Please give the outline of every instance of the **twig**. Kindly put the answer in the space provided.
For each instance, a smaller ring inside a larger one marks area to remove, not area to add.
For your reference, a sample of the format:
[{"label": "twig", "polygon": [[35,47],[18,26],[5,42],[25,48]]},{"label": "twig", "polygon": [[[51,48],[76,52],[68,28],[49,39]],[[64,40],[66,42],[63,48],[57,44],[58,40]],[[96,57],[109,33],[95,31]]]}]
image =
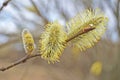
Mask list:
[{"label": "twig", "polygon": [[45,17],[41,15],[41,13],[36,4],[34,1],[35,0],[30,0],[33,6],[36,10],[37,14],[41,17],[42,17],[43,20],[44,18],[45,23],[48,23],[49,22]]},{"label": "twig", "polygon": [[80,35],[81,35],[90,31],[96,28],[89,28],[87,29],[86,29],[83,31],[77,34],[70,38],[65,41],[68,42],[72,40]]},{"label": "twig", "polygon": [[31,56],[25,55],[24,57],[17,61],[12,64],[11,64],[6,67],[4,67],[0,68],[0,71],[4,71],[16,66],[17,65],[18,65],[25,62],[29,59],[39,56],[40,56],[40,54],[36,54]]},{"label": "twig", "polygon": [[0,13],[3,9],[3,8],[7,6],[10,1],[11,1],[13,0],[8,0],[4,2],[3,2],[2,6],[0,8]]},{"label": "twig", "polygon": [[[38,56],[41,56],[41,54],[36,54],[29,56],[27,55],[22,58],[19,60],[11,64],[6,67],[4,67],[0,68],[0,71],[5,71],[20,64],[25,62],[30,59]],[[81,35],[90,31],[96,28],[89,28],[87,29],[86,29],[74,36],[66,40],[66,42],[68,42],[74,39],[80,35]]]}]

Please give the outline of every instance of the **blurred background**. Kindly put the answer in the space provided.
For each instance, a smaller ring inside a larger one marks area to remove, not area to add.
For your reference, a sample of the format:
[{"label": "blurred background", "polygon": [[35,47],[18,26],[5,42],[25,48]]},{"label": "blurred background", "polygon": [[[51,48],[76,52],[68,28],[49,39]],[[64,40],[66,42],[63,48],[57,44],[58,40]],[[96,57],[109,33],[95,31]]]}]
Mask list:
[{"label": "blurred background", "polygon": [[[107,30],[105,34],[104,34],[102,38],[93,48],[87,49],[87,51],[82,52],[78,52],[77,56],[74,55],[70,47],[67,47],[62,55],[59,63],[52,64],[48,64],[45,60],[41,59],[40,57],[34,58],[23,64],[21,64],[15,67],[4,72],[0,72],[0,80],[120,80],[120,4],[120,0],[11,0],[8,4],[0,13],[0,67],[8,65],[24,56],[25,54],[22,43],[21,34],[22,30],[25,28],[29,29],[33,35],[35,40],[36,44],[38,44],[39,35],[40,35],[43,30],[44,32],[44,25],[50,22],[57,20],[64,26],[65,26],[68,21],[78,13],[85,10],[86,9],[93,9],[100,8],[105,14],[109,19],[109,21],[107,25]],[[92,65],[97,62],[98,62],[102,65],[100,67],[98,64],[95,70],[91,73],[91,68],[96,66]],[[102,69],[101,70],[102,71],[98,71],[98,76],[94,71],[100,70],[96,69],[98,68]],[[2,5],[5,0],[0,0],[0,6],[3,6]]]}]

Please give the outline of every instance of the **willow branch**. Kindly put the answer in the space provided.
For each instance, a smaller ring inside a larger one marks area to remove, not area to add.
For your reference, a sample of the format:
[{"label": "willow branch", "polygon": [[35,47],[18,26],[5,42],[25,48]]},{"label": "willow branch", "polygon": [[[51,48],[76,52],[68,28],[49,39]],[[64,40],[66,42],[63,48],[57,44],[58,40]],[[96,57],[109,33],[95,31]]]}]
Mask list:
[{"label": "willow branch", "polygon": [[81,35],[90,31],[96,28],[89,28],[87,29],[83,30],[85,31],[80,32],[72,37],[66,40],[66,42],[68,42],[74,39],[80,35]]},{"label": "willow branch", "polygon": [[[26,55],[24,57],[17,61],[5,67],[0,68],[0,71],[5,71],[18,65],[25,62],[30,59],[38,56],[42,56],[39,54],[35,54],[30,56]],[[68,42],[74,39],[80,35],[85,34],[83,33],[87,33],[92,30],[96,28],[89,28],[87,29],[86,29],[79,33],[70,38],[65,41]]]},{"label": "willow branch", "polygon": [[3,2],[2,6],[0,8],[0,13],[3,9],[3,8],[7,6],[10,1],[11,1],[13,0],[8,0],[4,2]]},{"label": "willow branch", "polygon": [[29,59],[39,56],[40,56],[40,54],[36,54],[31,56],[25,55],[24,57],[17,61],[11,64],[6,67],[4,67],[0,68],[0,71],[5,71],[20,64],[25,62]]}]

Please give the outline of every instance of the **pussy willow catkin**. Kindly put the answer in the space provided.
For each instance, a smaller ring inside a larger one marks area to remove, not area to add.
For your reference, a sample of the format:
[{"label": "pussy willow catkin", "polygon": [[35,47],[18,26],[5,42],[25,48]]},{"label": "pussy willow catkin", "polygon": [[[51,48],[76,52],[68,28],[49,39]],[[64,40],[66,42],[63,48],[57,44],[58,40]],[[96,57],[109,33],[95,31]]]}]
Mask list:
[{"label": "pussy willow catkin", "polygon": [[102,72],[102,68],[103,66],[101,61],[97,61],[93,63],[90,69],[90,73],[96,76],[99,76]]},{"label": "pussy willow catkin", "polygon": [[[41,57],[46,60],[50,63],[50,62],[54,63],[55,62],[59,62],[60,57],[63,52],[63,51],[65,48],[67,43],[68,43],[73,46],[74,50],[78,50],[79,49],[80,51],[85,50],[88,48],[92,47],[95,43],[96,42],[100,39],[103,33],[105,32],[106,28],[105,26],[108,20],[108,19],[101,11],[95,10],[87,10],[82,13],[78,15],[72,19],[67,23],[67,32],[65,32],[64,27],[56,21],[57,22],[50,23],[45,26],[45,31],[41,34],[39,42],[39,49]],[[23,36],[23,41],[26,52],[27,53],[31,53],[33,51],[34,47],[34,41],[31,34],[30,34],[28,30],[24,30],[22,34]]]},{"label": "pussy willow catkin", "polygon": [[[69,21],[67,24],[68,39],[81,32],[84,32],[86,33],[83,34],[78,36],[70,41],[71,45],[72,43],[73,48],[79,48],[80,51],[85,50],[88,48],[92,47],[94,44],[96,42],[100,39],[104,32],[105,32],[106,28],[105,26],[108,20],[108,18],[99,10],[87,10],[85,11],[84,12],[79,14]],[[85,31],[86,31],[91,28],[95,28],[94,29],[89,31],[90,32],[85,32]]]},{"label": "pussy willow catkin", "polygon": [[48,63],[53,62],[51,63],[58,62],[59,62],[59,59],[61,55],[62,54],[66,44],[67,35],[63,28],[64,28],[62,25],[57,22],[52,22],[54,23],[47,24],[46,27],[45,31],[41,34],[39,42],[39,48],[41,55],[42,58],[48,61]]},{"label": "pussy willow catkin", "polygon": [[30,34],[29,30],[25,29],[22,31],[22,38],[24,47],[26,54],[31,55],[35,47],[34,44],[35,46],[34,41],[34,40],[31,33]]}]

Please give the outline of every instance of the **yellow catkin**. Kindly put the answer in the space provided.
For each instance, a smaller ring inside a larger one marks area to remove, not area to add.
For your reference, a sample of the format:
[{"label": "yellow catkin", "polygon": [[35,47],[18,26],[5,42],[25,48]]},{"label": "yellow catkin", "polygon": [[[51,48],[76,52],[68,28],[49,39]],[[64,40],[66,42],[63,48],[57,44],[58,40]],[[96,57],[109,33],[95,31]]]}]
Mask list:
[{"label": "yellow catkin", "polygon": [[99,61],[97,61],[93,63],[90,69],[90,73],[96,76],[99,76],[101,74],[102,70],[102,63]]},{"label": "yellow catkin", "polygon": [[30,34],[29,30],[25,29],[22,31],[22,38],[24,47],[26,54],[31,55],[35,47],[34,44],[35,46],[34,41],[34,40],[31,33]]},{"label": "yellow catkin", "polygon": [[50,23],[46,25],[46,27],[45,31],[41,34],[39,42],[39,48],[41,55],[42,58],[48,61],[48,63],[53,62],[51,63],[58,62],[59,62],[59,59],[61,55],[62,54],[66,44],[67,35],[63,28],[62,24],[61,26],[56,20],[56,22]]},{"label": "yellow catkin", "polygon": [[79,48],[80,51],[86,50],[88,48],[92,47],[94,44],[96,42],[100,39],[104,32],[105,32],[106,28],[105,26],[108,20],[108,18],[99,10],[87,10],[83,12],[84,13],[79,14],[69,21],[67,24],[68,39],[79,33],[84,31],[90,28],[94,28],[94,29],[88,32],[81,35],[80,35],[74,39],[69,42],[71,43],[73,47],[75,47]]}]

